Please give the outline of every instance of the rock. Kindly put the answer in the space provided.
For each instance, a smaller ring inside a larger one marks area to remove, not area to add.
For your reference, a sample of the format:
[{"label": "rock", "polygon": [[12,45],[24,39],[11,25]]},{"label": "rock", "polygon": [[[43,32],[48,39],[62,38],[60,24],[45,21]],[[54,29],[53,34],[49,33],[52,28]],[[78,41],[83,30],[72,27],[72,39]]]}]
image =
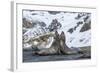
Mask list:
[{"label": "rock", "polygon": [[30,21],[25,18],[23,18],[23,27],[28,28],[32,28],[33,24],[32,25],[32,21]]},{"label": "rock", "polygon": [[91,29],[91,21],[84,23],[83,27],[81,28],[80,32],[83,32],[88,30]]},{"label": "rock", "polygon": [[61,24],[60,21],[59,23],[57,19],[53,19],[51,23],[48,27],[49,31],[55,31],[63,26]]},{"label": "rock", "polygon": [[59,11],[49,11],[47,12],[53,15],[59,14],[61,12]]},{"label": "rock", "polygon": [[74,29],[72,28],[71,27],[68,31],[68,32],[73,33]]}]

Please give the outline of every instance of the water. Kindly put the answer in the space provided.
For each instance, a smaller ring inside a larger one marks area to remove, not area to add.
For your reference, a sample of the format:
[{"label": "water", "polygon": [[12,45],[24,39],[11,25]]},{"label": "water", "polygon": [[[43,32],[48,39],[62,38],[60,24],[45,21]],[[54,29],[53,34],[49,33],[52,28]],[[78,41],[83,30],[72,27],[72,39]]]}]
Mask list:
[{"label": "water", "polygon": [[88,56],[84,56],[84,54],[79,53],[81,54],[68,55],[52,55],[42,56],[36,55],[32,55],[32,49],[28,49],[30,50],[23,50],[23,62],[37,62],[50,61],[57,61],[70,60],[78,60],[83,59],[81,60],[86,59],[90,59],[92,57]]}]

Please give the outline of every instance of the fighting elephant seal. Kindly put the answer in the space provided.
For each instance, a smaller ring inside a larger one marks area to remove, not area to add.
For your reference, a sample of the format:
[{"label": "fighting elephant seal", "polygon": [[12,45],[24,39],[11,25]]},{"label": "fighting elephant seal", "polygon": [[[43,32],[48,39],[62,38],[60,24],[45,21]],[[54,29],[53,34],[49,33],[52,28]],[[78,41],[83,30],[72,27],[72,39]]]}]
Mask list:
[{"label": "fighting elephant seal", "polygon": [[51,46],[49,47],[51,48],[42,49],[38,51],[33,51],[33,56],[34,54],[41,55],[48,55],[59,54],[57,55],[61,54],[59,55],[64,54],[62,55],[69,54],[75,54],[79,52],[75,50],[68,47],[65,42],[66,42],[66,38],[64,32],[62,31],[60,35],[59,35],[57,31],[55,31],[54,41],[53,42]]},{"label": "fighting elephant seal", "polygon": [[55,54],[59,54],[60,48],[59,50],[60,46],[59,35],[57,31],[55,33],[54,40],[51,46],[49,47],[51,48],[42,49],[38,51],[33,51],[33,54],[44,55],[50,55]]},{"label": "fighting elephant seal", "polygon": [[63,54],[74,54],[78,53],[78,51],[70,48],[66,45],[66,37],[63,31],[62,30],[60,37],[59,35],[60,43],[60,52]]}]

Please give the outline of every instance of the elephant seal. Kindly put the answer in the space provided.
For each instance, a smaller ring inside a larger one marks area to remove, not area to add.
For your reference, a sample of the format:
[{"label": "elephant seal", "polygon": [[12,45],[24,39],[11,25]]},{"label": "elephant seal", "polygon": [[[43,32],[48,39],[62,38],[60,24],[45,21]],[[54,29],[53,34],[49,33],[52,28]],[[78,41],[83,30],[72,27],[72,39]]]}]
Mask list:
[{"label": "elephant seal", "polygon": [[62,55],[73,54],[77,54],[79,52],[76,50],[72,49],[67,46],[65,42],[66,42],[65,32],[64,34],[63,30],[60,35],[59,35],[57,31],[55,31],[54,40],[51,46],[49,47],[51,48],[41,49],[38,51],[33,51],[33,54],[42,55],[55,55],[53,54]]},{"label": "elephant seal", "polygon": [[62,54],[74,54],[78,53],[78,51],[70,48],[66,45],[66,39],[65,34],[62,30],[60,37],[59,35],[60,41],[60,48],[61,46],[60,50]]},{"label": "elephant seal", "polygon": [[48,55],[59,54],[60,52],[60,44],[59,35],[57,31],[55,31],[55,34],[53,38],[54,40],[51,46],[49,47],[51,48],[42,49],[36,52],[33,51],[33,54],[42,55]]}]

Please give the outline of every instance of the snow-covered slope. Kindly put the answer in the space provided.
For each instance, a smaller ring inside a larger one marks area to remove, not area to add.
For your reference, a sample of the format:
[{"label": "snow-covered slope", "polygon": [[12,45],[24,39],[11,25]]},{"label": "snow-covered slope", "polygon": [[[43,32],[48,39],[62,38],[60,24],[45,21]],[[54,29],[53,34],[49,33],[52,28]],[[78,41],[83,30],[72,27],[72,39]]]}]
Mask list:
[{"label": "snow-covered slope", "polygon": [[[44,11],[34,11],[24,10],[23,13],[23,18],[27,19],[25,20],[27,21],[31,21],[33,26],[32,28],[27,28],[23,27],[25,28],[23,29],[27,31],[23,34],[23,36],[27,36],[28,40],[32,37],[35,37],[41,34],[43,34],[54,31],[54,29],[57,29],[59,33],[60,34],[63,30],[66,36],[66,44],[70,47],[78,47],[91,46],[91,33],[90,26],[92,25],[88,24],[91,22],[91,15],[90,13],[74,12],[58,12],[50,11],[52,12]],[[82,27],[84,26],[85,28]],[[52,31],[51,29],[52,27]],[[81,30],[83,31],[80,31]]]}]

